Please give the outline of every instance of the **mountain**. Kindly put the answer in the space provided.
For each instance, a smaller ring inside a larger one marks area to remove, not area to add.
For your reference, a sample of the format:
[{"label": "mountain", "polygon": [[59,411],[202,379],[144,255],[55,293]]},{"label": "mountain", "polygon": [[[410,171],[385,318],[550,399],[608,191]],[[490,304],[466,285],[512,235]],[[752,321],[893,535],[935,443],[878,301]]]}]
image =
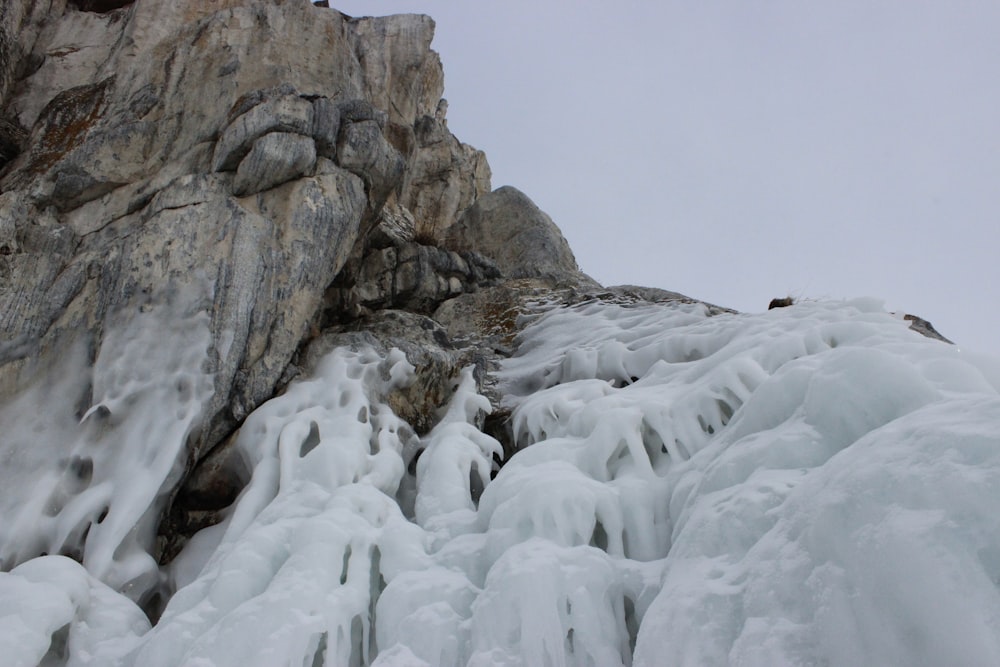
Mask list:
[{"label": "mountain", "polygon": [[11,0],[0,11],[0,645],[10,665],[555,665],[996,664],[1000,659],[1000,407],[1000,361],[957,351],[920,318],[889,314],[874,300],[788,304],[760,314],[742,314],[669,291],[635,286],[602,287],[581,271],[556,224],[523,193],[509,186],[492,190],[486,156],[451,134],[430,17],[353,18],[305,1]]}]

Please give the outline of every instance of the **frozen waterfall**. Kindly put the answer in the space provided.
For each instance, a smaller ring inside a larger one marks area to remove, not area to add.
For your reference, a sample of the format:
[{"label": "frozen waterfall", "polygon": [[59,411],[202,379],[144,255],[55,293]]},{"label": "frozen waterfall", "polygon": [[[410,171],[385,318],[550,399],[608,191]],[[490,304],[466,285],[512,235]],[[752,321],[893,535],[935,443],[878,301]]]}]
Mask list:
[{"label": "frozen waterfall", "polygon": [[[95,368],[59,368],[0,412],[0,559],[0,653],[4,665],[179,667],[374,666],[751,665],[998,665],[1000,657],[1000,361],[923,338],[872,300],[806,303],[761,314],[709,314],[702,303],[618,304],[597,301],[551,310],[528,326],[498,374],[518,451],[497,470],[502,445],[475,427],[490,402],[478,394],[470,371],[455,379],[455,393],[435,428],[422,438],[389,407],[387,392],[411,382],[414,370],[401,352],[335,349],[312,377],[295,383],[246,418],[236,441],[249,481],[220,524],[201,530],[169,565],[159,567],[150,554],[158,514],[183,465],[186,439],[212,388],[201,368],[210,342],[204,314],[158,308],[106,338]],[[64,404],[88,373],[94,388],[89,410]],[[153,626],[136,603],[155,594],[170,598]]]}]

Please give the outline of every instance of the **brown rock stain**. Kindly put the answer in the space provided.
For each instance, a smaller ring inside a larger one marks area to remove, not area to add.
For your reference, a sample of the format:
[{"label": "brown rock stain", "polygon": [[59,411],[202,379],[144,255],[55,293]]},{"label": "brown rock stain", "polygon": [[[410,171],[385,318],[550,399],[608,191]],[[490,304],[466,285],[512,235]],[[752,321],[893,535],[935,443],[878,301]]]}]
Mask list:
[{"label": "brown rock stain", "polygon": [[33,147],[28,169],[29,173],[38,174],[47,170],[71,151],[82,144],[90,130],[100,121],[104,110],[106,93],[114,81],[114,77],[110,77],[102,82],[71,88],[58,94],[46,105],[41,114],[43,131],[37,143]]}]

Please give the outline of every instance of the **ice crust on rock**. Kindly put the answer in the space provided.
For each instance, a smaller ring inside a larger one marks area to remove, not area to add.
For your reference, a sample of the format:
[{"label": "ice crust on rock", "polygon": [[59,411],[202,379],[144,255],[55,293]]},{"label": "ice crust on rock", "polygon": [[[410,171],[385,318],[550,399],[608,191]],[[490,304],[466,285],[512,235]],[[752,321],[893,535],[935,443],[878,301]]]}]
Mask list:
[{"label": "ice crust on rock", "polygon": [[501,445],[476,427],[494,406],[477,393],[470,369],[455,379],[454,395],[437,425],[422,439],[388,407],[388,392],[412,382],[414,370],[401,351],[335,348],[312,377],[295,383],[247,417],[236,442],[250,480],[222,523],[198,532],[163,574],[176,589],[158,622],[149,630],[132,602],[98,582],[85,544],[83,567],[55,555],[29,560],[0,578],[0,644],[24,664],[199,665],[507,665],[989,665],[1000,661],[1000,362],[921,337],[869,299],[840,303],[806,303],[761,314],[710,314],[702,303],[612,304],[598,301],[550,311],[522,332],[517,353],[497,374],[517,439],[517,452],[496,472]]},{"label": "ice crust on rock", "polygon": [[83,342],[71,346],[66,361],[0,411],[4,431],[0,438],[2,492],[0,498],[0,562],[5,570],[41,554],[65,554],[81,561],[93,576],[138,602],[158,593],[162,577],[153,554],[157,528],[166,498],[180,481],[186,462],[186,441],[213,392],[212,376],[205,370],[211,340],[208,315],[200,306],[200,288],[181,286],[168,301],[131,307],[113,317],[91,370],[85,368]]}]

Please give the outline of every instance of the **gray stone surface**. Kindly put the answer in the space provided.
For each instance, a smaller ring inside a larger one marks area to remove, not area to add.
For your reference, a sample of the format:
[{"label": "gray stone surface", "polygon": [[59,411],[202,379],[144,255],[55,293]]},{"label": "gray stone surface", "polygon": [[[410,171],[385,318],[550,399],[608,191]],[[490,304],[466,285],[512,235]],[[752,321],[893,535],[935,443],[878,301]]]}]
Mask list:
[{"label": "gray stone surface", "polygon": [[343,123],[337,146],[337,161],[340,166],[364,178],[373,201],[383,202],[387,196],[399,183],[406,167],[405,160],[383,135],[382,130],[374,119]]},{"label": "gray stone surface", "polygon": [[313,112],[312,116],[313,122],[310,130],[316,144],[316,151],[319,156],[331,159],[335,159],[337,138],[340,129],[341,115],[338,107],[333,101],[326,97],[320,97],[312,101]]},{"label": "gray stone surface", "polygon": [[390,203],[383,207],[377,225],[369,234],[368,239],[369,247],[376,248],[382,248],[400,245],[415,241],[415,221],[411,212],[401,205],[394,203]]},{"label": "gray stone surface", "polygon": [[232,170],[237,167],[259,138],[269,133],[294,133],[307,136],[311,135],[314,121],[313,116],[313,103],[294,95],[285,95],[274,99],[263,101],[237,117],[228,125],[217,143],[213,160],[213,170],[218,171]]},{"label": "gray stone surface", "polygon": [[312,171],[317,157],[314,141],[309,137],[285,132],[273,132],[259,137],[253,144],[253,148],[249,151],[239,164],[233,184],[233,193],[237,196],[244,196],[266,190],[291,180],[302,177]]},{"label": "gray stone surface", "polygon": [[349,36],[361,67],[360,87],[361,93],[353,97],[366,100],[375,108],[386,112],[386,122],[412,126],[416,119],[423,115],[433,114],[442,95],[444,87],[444,78],[438,54],[430,48],[435,28],[434,20],[427,16],[409,14],[385,17],[375,20],[359,20],[353,25]]},{"label": "gray stone surface", "polygon": [[462,212],[479,197],[489,193],[491,173],[485,154],[459,141],[448,130],[443,118],[436,119],[429,116],[419,118],[414,127],[412,159],[403,184],[401,202],[412,212],[417,223],[416,234],[428,241],[441,241]]},{"label": "gray stone surface", "polygon": [[45,22],[50,16],[53,4],[51,0],[5,0],[0,6],[0,108],[6,108],[11,89],[17,78],[19,71],[40,65],[39,58],[31,58],[34,47]]},{"label": "gray stone surface", "polygon": [[460,294],[474,291],[497,281],[501,276],[494,264],[473,252],[458,253],[413,242],[402,242],[388,247],[374,249],[365,256],[352,286],[340,289],[334,294],[333,309],[349,317],[358,317],[371,311],[387,308],[402,308],[421,313],[430,313],[441,303]]},{"label": "gray stone surface", "polygon": [[476,200],[448,230],[445,242],[448,247],[454,249],[474,248],[496,264],[504,276],[510,278],[547,278],[557,281],[576,279],[580,272],[568,243],[552,220],[525,195],[513,187],[505,186]]}]

